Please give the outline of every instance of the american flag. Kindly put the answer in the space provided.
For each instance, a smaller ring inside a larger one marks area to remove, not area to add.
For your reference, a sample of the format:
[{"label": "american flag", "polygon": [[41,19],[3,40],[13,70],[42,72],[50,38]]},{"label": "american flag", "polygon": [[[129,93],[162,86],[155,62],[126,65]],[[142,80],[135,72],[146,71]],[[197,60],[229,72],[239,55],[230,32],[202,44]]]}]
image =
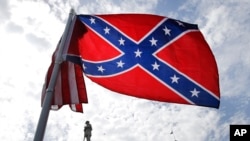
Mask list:
[{"label": "american flag", "polygon": [[[77,64],[65,60],[65,61],[62,62],[56,82],[55,86],[53,90],[54,93],[51,105],[51,109],[54,110],[58,110],[64,105],[69,105],[72,111],[79,112],[83,112],[82,102],[83,103],[88,103],[87,95],[82,71],[82,67]],[[44,101],[46,93],[51,77],[54,65],[55,65],[55,59],[58,52],[58,47],[57,47],[52,57],[51,65],[49,66],[45,80],[45,83],[42,90],[41,105],[43,106]],[[64,50],[66,51],[69,49],[67,48]],[[77,54],[77,51],[73,53]],[[58,46],[60,43],[59,41]]]}]

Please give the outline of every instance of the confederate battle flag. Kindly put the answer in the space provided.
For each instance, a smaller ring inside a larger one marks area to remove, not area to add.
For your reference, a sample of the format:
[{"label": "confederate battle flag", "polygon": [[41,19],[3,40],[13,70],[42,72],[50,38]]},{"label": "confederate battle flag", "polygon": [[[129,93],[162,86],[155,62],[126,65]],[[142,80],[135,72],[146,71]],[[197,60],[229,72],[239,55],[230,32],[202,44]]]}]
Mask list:
[{"label": "confederate battle flag", "polygon": [[219,80],[218,71],[215,59],[206,41],[196,25],[165,17],[156,15],[138,14],[115,14],[111,15],[77,15],[77,19],[74,26],[70,44],[68,48],[66,60],[81,65],[84,73],[88,78],[106,88],[119,93],[140,98],[165,102],[196,105],[210,107],[218,108],[220,101]]}]

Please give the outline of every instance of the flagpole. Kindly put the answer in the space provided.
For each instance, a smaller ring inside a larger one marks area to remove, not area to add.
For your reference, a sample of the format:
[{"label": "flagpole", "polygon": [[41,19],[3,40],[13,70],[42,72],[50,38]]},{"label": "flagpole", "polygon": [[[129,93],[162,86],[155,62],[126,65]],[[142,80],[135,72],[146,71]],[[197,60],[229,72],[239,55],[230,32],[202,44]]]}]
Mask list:
[{"label": "flagpole", "polygon": [[50,81],[46,90],[46,92],[40,115],[40,116],[35,134],[34,139],[34,141],[42,141],[43,139],[46,128],[47,122],[48,119],[51,106],[52,99],[54,94],[54,89],[56,82],[60,69],[61,64],[63,60],[62,56],[64,48],[64,47],[69,45],[70,40],[72,31],[73,31],[73,26],[76,18],[76,14],[74,10],[75,9],[71,9],[69,15],[67,23],[63,34],[62,39],[59,45],[58,52],[56,55],[55,64],[52,72]]}]

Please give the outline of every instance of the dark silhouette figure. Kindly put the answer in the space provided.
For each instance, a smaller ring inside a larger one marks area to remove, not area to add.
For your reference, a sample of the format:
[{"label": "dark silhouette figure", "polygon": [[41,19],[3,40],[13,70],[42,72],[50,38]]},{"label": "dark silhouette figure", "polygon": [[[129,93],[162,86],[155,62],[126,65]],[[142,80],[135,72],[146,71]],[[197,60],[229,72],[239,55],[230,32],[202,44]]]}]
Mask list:
[{"label": "dark silhouette figure", "polygon": [[91,135],[92,127],[89,121],[87,121],[85,122],[84,133],[84,141],[85,141],[85,137],[87,141],[90,141],[91,136],[92,134]]}]

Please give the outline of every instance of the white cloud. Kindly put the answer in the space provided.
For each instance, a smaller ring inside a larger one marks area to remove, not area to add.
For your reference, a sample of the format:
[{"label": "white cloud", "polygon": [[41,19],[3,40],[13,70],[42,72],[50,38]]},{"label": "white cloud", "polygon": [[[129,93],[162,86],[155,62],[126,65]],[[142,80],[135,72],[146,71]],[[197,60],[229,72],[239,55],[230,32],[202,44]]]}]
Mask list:
[{"label": "white cloud", "polygon": [[0,3],[0,24],[5,21],[8,20],[11,15],[10,10],[9,12],[10,8],[9,1],[7,0],[1,0]]},{"label": "white cloud", "polygon": [[89,1],[81,3],[83,4],[79,9],[79,14],[91,14],[110,13],[127,13],[144,12],[148,13],[152,12],[155,7],[157,3],[157,0],[133,0],[129,1],[115,0],[111,1],[107,0],[98,1],[97,0],[93,1]]},{"label": "white cloud", "polygon": [[[52,42],[53,45],[57,44],[57,42],[62,34],[64,27],[64,23],[58,18],[60,17],[55,17],[55,13],[52,12],[48,4],[47,4],[43,2],[37,2],[33,1],[29,0],[31,1],[13,1],[10,5],[12,6],[11,11],[11,23],[16,23],[14,24],[18,26],[24,30],[24,34],[27,34],[28,39],[30,38],[28,37],[39,39],[43,38],[47,40],[47,42]],[[65,10],[66,13],[61,15],[65,15],[65,19],[66,18],[68,14]],[[38,43],[37,43],[38,46],[42,45]],[[42,44],[46,45],[46,43]],[[35,43],[34,46],[36,46]]]},{"label": "white cloud", "polygon": [[225,141],[229,139],[229,124],[246,124],[250,122],[248,109],[250,96],[248,87],[250,83],[250,76],[249,72],[250,68],[250,52],[248,35],[250,31],[249,22],[250,9],[248,0],[234,1],[199,1],[195,0],[172,4],[177,8],[169,10],[163,9],[169,6],[167,2],[134,0],[130,1],[79,1],[75,0],[69,2],[56,0],[32,1],[20,1],[16,0],[10,1],[2,0],[0,3],[0,62],[1,66],[0,73],[0,126],[0,138],[3,140],[33,140],[35,130],[40,112],[40,94],[46,71],[50,63],[52,53],[63,31],[70,7],[74,7],[79,14],[122,13],[135,12],[154,13],[169,16],[165,11],[183,19],[190,21],[196,21],[199,25],[214,53],[217,60],[220,73],[220,79],[222,99],[221,106],[219,110],[207,108],[175,104],[150,101],[117,94],[103,88],[87,79],[86,82],[89,100],[89,104],[84,105],[84,114],[80,114],[71,112],[67,105],[58,111],[51,111],[44,140],[60,141],[83,140],[83,128],[85,120],[90,120],[93,126],[93,135],[92,140],[146,141],[150,141],[173,140],[173,135],[170,133],[172,129],[177,140],[184,140],[188,141],[199,140],[220,140]]},{"label": "white cloud", "polygon": [[13,22],[8,22],[10,23],[7,23],[6,27],[6,31],[9,33],[20,33],[18,34],[23,33],[24,29],[19,25]]}]

